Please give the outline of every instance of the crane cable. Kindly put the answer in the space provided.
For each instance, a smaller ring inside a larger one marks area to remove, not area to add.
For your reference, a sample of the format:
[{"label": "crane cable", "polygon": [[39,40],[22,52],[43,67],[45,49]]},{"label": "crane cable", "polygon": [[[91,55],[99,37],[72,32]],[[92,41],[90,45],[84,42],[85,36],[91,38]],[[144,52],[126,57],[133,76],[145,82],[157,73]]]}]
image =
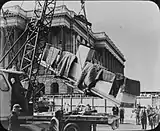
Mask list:
[{"label": "crane cable", "polygon": [[[51,53],[51,56],[50,59],[48,60],[48,63],[46,62],[45,76],[46,76],[45,79],[42,80],[45,80],[43,81],[46,84],[47,75],[48,75],[47,73],[52,64],[51,62],[52,62],[52,57],[54,55],[54,48],[53,51],[51,49],[52,53]],[[54,3],[54,9],[53,10],[55,11],[55,8],[56,8],[56,0],[54,1],[55,3]],[[51,48],[52,46],[49,47]],[[53,18],[50,18],[53,19]],[[48,51],[49,52],[49,50]],[[49,8],[49,7],[48,7]],[[53,17],[53,16],[52,16]],[[46,48],[47,49],[47,48]],[[48,55],[49,55],[49,54]],[[47,59],[46,59],[47,60]],[[45,81],[45,82],[44,81]]]},{"label": "crane cable", "polygon": [[24,3],[24,0],[22,0],[21,7],[20,5],[21,9]]},{"label": "crane cable", "polygon": [[[53,52],[51,49],[52,52],[50,56],[51,56],[49,60],[47,60],[49,61],[45,63],[46,68],[45,71],[45,77],[42,78],[42,83],[44,83],[46,85],[48,73],[48,71],[51,66],[52,57],[54,53],[54,49]],[[56,0],[54,0],[55,4],[54,2],[54,9],[52,10],[55,10],[56,6]],[[42,89],[38,90],[38,93],[40,90]],[[51,19],[53,19],[52,17]],[[49,48],[51,48],[50,46]],[[48,8],[49,8],[49,7],[48,6]],[[46,48],[47,50],[47,47]],[[49,53],[49,50],[48,51]],[[49,54],[48,53],[48,55],[49,55]]]}]

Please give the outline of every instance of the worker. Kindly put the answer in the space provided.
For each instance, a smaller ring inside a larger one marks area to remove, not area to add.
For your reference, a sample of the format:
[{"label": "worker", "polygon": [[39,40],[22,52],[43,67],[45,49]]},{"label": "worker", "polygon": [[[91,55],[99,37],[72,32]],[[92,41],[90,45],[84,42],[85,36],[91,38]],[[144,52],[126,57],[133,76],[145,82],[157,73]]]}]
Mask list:
[{"label": "worker", "polygon": [[149,124],[151,127],[151,129],[155,128],[156,120],[156,113],[151,106],[150,111],[148,115]]},{"label": "worker", "polygon": [[[9,73],[8,79],[11,85],[11,78],[14,78],[16,82],[20,82],[20,79],[18,74],[13,73]],[[17,71],[17,67],[16,64],[13,64],[11,69],[9,70],[13,71]]]},{"label": "worker", "polygon": [[22,86],[18,83],[20,82],[16,82],[15,78],[11,78],[12,93],[11,100],[11,107],[12,109],[13,105],[17,103],[20,104],[24,112],[25,111],[27,110],[27,102],[25,98],[25,97],[24,93],[25,95],[24,91],[25,91],[23,87],[20,87]]},{"label": "worker", "polygon": [[120,111],[120,124],[123,124],[124,122],[124,114],[125,110],[124,110],[123,106],[121,106]]},{"label": "worker", "polygon": [[147,125],[147,113],[145,105],[141,111],[140,115],[142,127],[142,129],[145,129],[146,131]]},{"label": "worker", "polygon": [[19,104],[14,104],[12,111],[12,113],[9,119],[9,125],[8,130],[11,131],[20,131],[20,122],[18,118],[18,117],[20,114],[21,108]]},{"label": "worker", "polygon": [[38,101],[41,102],[43,102],[45,99],[43,95],[43,91],[40,91],[40,96]]},{"label": "worker", "polygon": [[84,112],[85,115],[91,115],[92,114],[92,110],[90,105],[88,103],[85,107]]},{"label": "worker", "polygon": [[140,125],[140,113],[141,109],[139,104],[138,103],[135,111],[136,115],[136,125]]},{"label": "worker", "polygon": [[112,109],[113,115],[114,115],[118,116],[119,112],[119,109],[116,104],[115,105]]},{"label": "worker", "polygon": [[85,111],[91,111],[91,107],[88,103],[85,108]]},{"label": "worker", "polygon": [[48,105],[50,103],[46,101],[44,95],[43,96],[43,91],[40,91],[40,96],[38,102],[39,113],[40,112],[47,112],[49,108]]}]

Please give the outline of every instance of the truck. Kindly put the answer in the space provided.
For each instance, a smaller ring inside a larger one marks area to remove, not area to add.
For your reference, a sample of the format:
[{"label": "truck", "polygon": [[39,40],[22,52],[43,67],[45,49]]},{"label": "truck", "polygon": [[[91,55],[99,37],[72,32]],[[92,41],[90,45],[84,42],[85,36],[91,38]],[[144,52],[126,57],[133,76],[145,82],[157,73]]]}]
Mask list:
[{"label": "truck", "polygon": [[[89,115],[80,114],[72,115],[72,113],[70,114],[63,114],[63,117],[61,118],[61,122],[60,122],[62,126],[61,128],[65,131],[69,129],[68,128],[71,130],[73,128],[77,130],[78,131],[82,130],[86,130],[90,129],[91,130],[92,125],[101,124],[107,124],[109,125],[114,129],[118,128],[119,124],[119,118],[120,117],[109,114],[101,113],[93,113]],[[0,90],[1,102],[0,100],[2,106],[0,111],[1,113],[1,123],[5,125],[8,120],[11,110],[11,105],[12,87],[8,79],[8,76],[11,74],[20,75],[24,75],[24,72],[19,71],[15,71],[3,69],[0,69]],[[22,120],[22,122],[27,121],[50,121],[53,116],[52,112],[50,115],[46,115],[46,112],[40,113],[36,115],[34,115],[33,109],[33,105],[32,103],[28,103],[28,107],[29,105],[30,107],[27,113],[26,112],[22,112],[20,117],[18,118]],[[83,129],[81,128],[84,127]]]},{"label": "truck", "polygon": [[[45,115],[45,113],[41,115],[34,115],[35,96],[34,87],[34,83],[37,78],[40,65],[44,67],[53,72],[56,76],[60,78],[67,84],[74,88],[76,88],[83,93],[87,93],[91,95],[95,95],[101,97],[99,98],[108,99],[112,101],[116,104],[120,105],[120,102],[107,93],[110,91],[106,93],[98,87],[94,81],[90,82],[95,84],[94,85],[90,84],[92,86],[90,87],[77,86],[83,81],[79,81],[83,74],[83,69],[87,61],[88,55],[92,52],[91,48],[87,47],[83,45],[80,45],[76,56],[78,60],[73,62],[71,66],[68,71],[68,77],[61,72],[57,72],[56,68],[53,68],[43,59],[45,55],[45,50],[53,48],[47,45],[47,38],[49,30],[50,29],[56,3],[56,1],[50,0],[52,1],[45,0],[44,3],[40,3],[40,1],[36,1],[42,6],[37,7],[42,7],[40,12],[36,12],[38,9],[33,13],[37,13],[31,20],[24,31],[19,38],[15,41],[11,47],[1,59],[0,62],[1,63],[14,47],[18,42],[21,38],[25,37],[26,40],[18,51],[8,65],[6,69],[0,69],[0,98],[1,96],[0,103],[1,107],[0,108],[0,117],[2,125],[7,125],[8,119],[11,112],[12,100],[13,90],[12,86],[9,79],[11,74],[20,78],[19,84],[22,85],[22,88],[25,88],[24,95],[24,102],[27,106],[25,110],[24,108],[19,119],[22,119],[22,123],[29,121],[50,121],[54,114]],[[72,111],[69,115],[62,112],[60,122],[60,131],[68,131],[72,130],[79,131],[83,131],[81,130],[87,131],[92,130],[92,126],[96,127],[96,124],[105,124],[110,125],[114,129],[119,128],[119,117],[109,114],[102,113],[80,114],[73,114]],[[9,69],[9,68],[15,60],[23,49],[23,53],[21,62],[20,71],[16,71]],[[57,56],[56,62],[62,60],[61,54],[63,54],[62,50],[58,58]],[[112,84],[109,82],[104,82],[110,90]],[[108,72],[109,76],[112,76],[112,72]],[[52,18],[48,21],[48,15]],[[80,2],[84,5],[84,0]],[[113,81],[109,78],[109,77],[108,81]],[[25,83],[28,83],[26,88]],[[93,129],[96,131],[96,128]],[[98,88],[91,88],[96,87]],[[62,67],[65,68],[65,66]]]}]

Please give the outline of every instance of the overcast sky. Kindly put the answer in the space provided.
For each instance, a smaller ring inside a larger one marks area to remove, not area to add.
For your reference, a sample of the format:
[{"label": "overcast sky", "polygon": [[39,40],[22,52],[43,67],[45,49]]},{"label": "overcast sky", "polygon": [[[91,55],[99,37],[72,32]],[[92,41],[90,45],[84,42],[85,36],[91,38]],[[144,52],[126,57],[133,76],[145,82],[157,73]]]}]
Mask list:
[{"label": "overcast sky", "polygon": [[[94,32],[106,32],[106,33],[120,50],[124,55],[126,59],[125,66],[125,76],[126,76],[132,79],[139,80],[141,83],[141,91],[152,91],[156,90],[160,91],[160,80],[159,76],[160,72],[160,14],[157,5],[151,2],[134,1],[132,2],[123,1],[120,2],[116,1],[110,2],[105,1],[99,2],[95,1],[87,1],[85,6],[88,20],[93,24],[92,28]],[[66,4],[69,9],[75,11],[77,14],[80,10],[80,1],[72,2],[62,1],[57,4]],[[33,9],[33,2],[10,2],[5,5],[6,6],[14,5],[18,4],[26,10]]]}]

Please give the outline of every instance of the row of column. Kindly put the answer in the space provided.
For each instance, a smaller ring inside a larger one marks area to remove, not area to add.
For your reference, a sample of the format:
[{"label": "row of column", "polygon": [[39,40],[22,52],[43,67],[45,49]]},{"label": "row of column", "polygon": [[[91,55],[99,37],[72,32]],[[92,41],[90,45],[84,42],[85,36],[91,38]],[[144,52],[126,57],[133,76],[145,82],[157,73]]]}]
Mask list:
[{"label": "row of column", "polygon": [[76,54],[78,48],[80,44],[82,44],[87,45],[87,41],[76,32],[74,31],[72,31],[64,26],[60,27],[53,27],[51,34],[49,36],[49,42],[55,46],[57,48],[63,49],[63,50],[71,52],[75,54]]},{"label": "row of column", "polygon": [[102,65],[108,69],[110,71],[114,73],[120,73],[124,74],[124,66],[112,55],[109,51],[105,49],[100,49],[102,50],[97,50],[95,53],[95,58],[97,61],[97,63]]},{"label": "row of column", "polygon": [[[8,33],[6,32],[7,30],[3,27],[0,28],[1,29],[0,34],[1,32],[0,36],[1,40],[0,38],[0,58],[4,57],[3,56],[11,46],[18,38],[20,34],[21,32],[22,34],[22,31],[16,27],[10,27],[10,29],[9,28]],[[24,40],[24,38],[22,38],[22,40],[17,43],[11,52],[7,56],[1,64],[0,62],[0,66],[4,68],[6,68],[11,60],[15,54],[16,53],[17,53],[21,45],[20,45]],[[16,60],[18,63],[17,62],[18,66],[20,66],[20,62],[22,55],[23,52],[21,52],[21,53],[17,58]],[[8,41],[8,36],[10,32],[11,31],[12,34],[11,35]]]},{"label": "row of column", "polygon": [[[72,52],[72,53],[76,54],[79,44],[83,43],[81,44],[87,45],[87,41],[83,38],[76,32],[72,31],[67,28],[63,27],[59,27],[61,28],[56,28],[56,32],[55,29],[54,29],[51,35],[51,42],[55,47],[60,48],[66,51]],[[105,49],[101,49],[100,51],[96,51],[95,55],[95,59],[99,62],[97,63],[100,64],[107,68],[108,68],[109,71],[116,73],[120,73],[124,74],[124,68],[123,64],[120,63],[109,51]]]}]

